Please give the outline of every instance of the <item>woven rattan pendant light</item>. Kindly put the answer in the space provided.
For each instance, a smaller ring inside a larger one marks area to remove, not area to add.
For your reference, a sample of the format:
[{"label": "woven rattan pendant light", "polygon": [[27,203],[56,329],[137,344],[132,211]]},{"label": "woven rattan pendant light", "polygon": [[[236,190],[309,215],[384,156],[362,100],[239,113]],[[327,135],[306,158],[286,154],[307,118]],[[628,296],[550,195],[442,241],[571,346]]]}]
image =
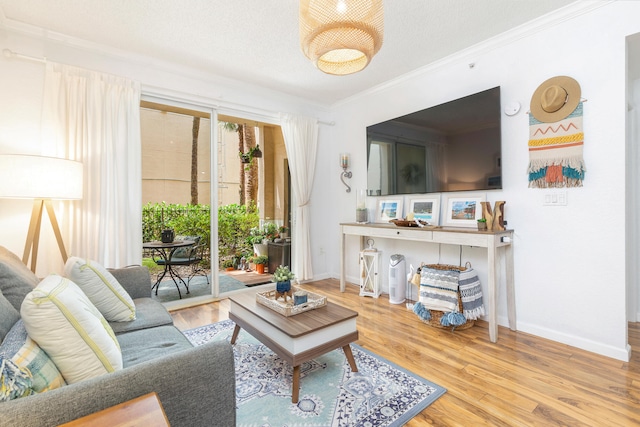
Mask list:
[{"label": "woven rattan pendant light", "polygon": [[336,75],[346,75],[360,71],[365,68],[381,47],[383,40],[383,0],[300,0],[300,37],[302,50],[307,57],[323,72]]}]

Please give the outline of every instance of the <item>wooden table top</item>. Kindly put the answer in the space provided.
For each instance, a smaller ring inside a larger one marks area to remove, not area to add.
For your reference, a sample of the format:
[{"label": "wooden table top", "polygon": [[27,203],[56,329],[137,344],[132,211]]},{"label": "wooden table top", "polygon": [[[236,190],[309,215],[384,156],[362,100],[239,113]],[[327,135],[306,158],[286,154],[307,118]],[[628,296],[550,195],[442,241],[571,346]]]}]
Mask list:
[{"label": "wooden table top", "polygon": [[261,304],[257,303],[256,298],[256,293],[250,292],[243,293],[230,296],[229,299],[233,302],[244,308],[287,335],[293,338],[299,337],[304,335],[335,324],[358,316],[358,312],[328,301],[326,306],[310,310],[291,316],[285,316]]},{"label": "wooden table top", "polygon": [[163,426],[170,427],[169,423],[156,393],[150,393],[134,399],[64,424],[59,427],[120,427],[143,426]]}]

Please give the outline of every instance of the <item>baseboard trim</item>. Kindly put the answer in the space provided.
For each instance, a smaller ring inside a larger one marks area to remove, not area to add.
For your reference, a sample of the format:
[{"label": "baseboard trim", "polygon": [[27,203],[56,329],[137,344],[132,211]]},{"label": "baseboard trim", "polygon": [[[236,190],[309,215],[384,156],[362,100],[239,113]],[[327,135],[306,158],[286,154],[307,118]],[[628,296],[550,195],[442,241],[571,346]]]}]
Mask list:
[{"label": "baseboard trim", "polygon": [[[576,336],[567,334],[530,324],[518,321],[517,326],[519,331],[527,333],[556,342],[564,344],[594,353],[626,362],[630,361],[631,353],[631,348],[627,343],[625,347],[615,347]],[[500,325],[507,325],[507,318],[498,320]]]}]

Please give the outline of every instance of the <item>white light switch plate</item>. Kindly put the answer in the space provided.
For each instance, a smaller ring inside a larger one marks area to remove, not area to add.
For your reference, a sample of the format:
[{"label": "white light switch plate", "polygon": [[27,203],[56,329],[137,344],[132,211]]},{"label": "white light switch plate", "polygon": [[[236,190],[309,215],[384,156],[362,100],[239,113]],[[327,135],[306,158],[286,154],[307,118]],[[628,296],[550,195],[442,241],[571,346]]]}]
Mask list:
[{"label": "white light switch plate", "polygon": [[562,191],[557,191],[549,192],[544,194],[543,202],[543,206],[567,206],[568,201],[567,198],[567,191],[566,190]]}]

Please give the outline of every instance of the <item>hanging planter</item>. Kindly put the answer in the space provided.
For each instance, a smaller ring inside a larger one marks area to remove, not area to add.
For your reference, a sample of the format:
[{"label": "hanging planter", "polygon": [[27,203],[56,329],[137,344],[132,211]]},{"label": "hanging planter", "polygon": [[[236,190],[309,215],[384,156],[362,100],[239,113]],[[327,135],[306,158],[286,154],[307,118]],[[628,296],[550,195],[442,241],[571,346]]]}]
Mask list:
[{"label": "hanging planter", "polygon": [[244,154],[246,153],[239,152],[239,156],[241,160],[242,163],[246,164],[250,163],[252,159],[250,154],[248,153]]},{"label": "hanging planter", "polygon": [[262,156],[262,152],[260,149],[259,145],[255,145],[257,146],[253,148],[249,151],[249,155],[254,158],[261,158]]}]

